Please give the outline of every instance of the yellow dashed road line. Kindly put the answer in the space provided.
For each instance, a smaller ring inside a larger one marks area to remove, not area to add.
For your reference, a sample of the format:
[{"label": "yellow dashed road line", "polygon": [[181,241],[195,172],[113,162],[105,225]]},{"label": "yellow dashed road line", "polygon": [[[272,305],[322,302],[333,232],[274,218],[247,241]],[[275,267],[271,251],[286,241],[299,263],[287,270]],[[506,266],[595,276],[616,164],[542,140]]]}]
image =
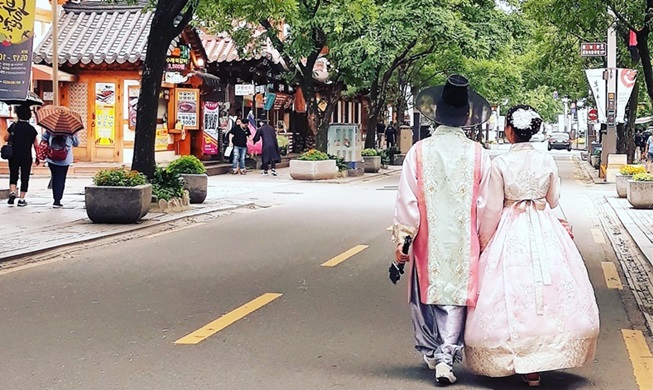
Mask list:
[{"label": "yellow dashed road line", "polygon": [[183,345],[193,345],[197,344],[216,333],[220,331],[262,307],[282,296],[284,294],[276,293],[266,293],[255,299],[226,314],[214,321],[174,342],[174,344]]},{"label": "yellow dashed road line", "polygon": [[602,262],[601,264],[606,282],[607,287],[610,289],[617,289],[622,290],[623,286],[617,271],[614,263],[610,262]]},{"label": "yellow dashed road line", "polygon": [[648,390],[653,389],[653,356],[650,351],[641,331],[622,329],[622,333],[628,352],[633,368],[634,375],[637,383],[640,390]]},{"label": "yellow dashed road line", "polygon": [[364,250],[370,246],[368,245],[358,245],[354,247],[341,254],[320,265],[323,267],[334,267],[351,257]]},{"label": "yellow dashed road line", "polygon": [[592,228],[591,231],[591,233],[593,237],[595,243],[600,244],[604,244],[606,243],[605,238],[603,234],[600,229]]}]

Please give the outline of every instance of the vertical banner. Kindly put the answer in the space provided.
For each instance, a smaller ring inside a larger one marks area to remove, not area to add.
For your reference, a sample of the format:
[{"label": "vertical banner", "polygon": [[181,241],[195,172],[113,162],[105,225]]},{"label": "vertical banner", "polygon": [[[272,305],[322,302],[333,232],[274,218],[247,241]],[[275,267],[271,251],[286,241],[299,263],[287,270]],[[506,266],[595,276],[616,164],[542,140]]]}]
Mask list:
[{"label": "vertical banner", "polygon": [[627,104],[635,84],[637,77],[637,71],[632,69],[622,69],[618,69],[617,94],[617,99],[616,122],[621,123],[625,123],[625,113]]},{"label": "vertical banner", "polygon": [[0,0],[0,100],[19,99],[26,99],[29,89],[31,73],[34,19],[36,0]]},{"label": "vertical banner", "polygon": [[136,126],[137,112],[138,103],[140,92],[140,85],[129,85],[128,88],[128,126],[130,130],[135,130]]},{"label": "vertical banner", "polygon": [[220,111],[218,102],[204,102],[203,133],[203,153],[209,155],[219,155],[219,150],[218,143],[220,131],[219,124],[219,115]]},{"label": "vertical banner", "polygon": [[597,69],[587,69],[585,70],[589,85],[591,89],[595,99],[597,107],[599,118],[599,122],[606,123],[606,82],[603,77],[603,73],[607,70],[603,68]]},{"label": "vertical banner", "polygon": [[95,83],[95,144],[102,146],[113,146],[115,142],[115,127],[116,123],[115,114],[115,107],[116,85],[113,83]]}]

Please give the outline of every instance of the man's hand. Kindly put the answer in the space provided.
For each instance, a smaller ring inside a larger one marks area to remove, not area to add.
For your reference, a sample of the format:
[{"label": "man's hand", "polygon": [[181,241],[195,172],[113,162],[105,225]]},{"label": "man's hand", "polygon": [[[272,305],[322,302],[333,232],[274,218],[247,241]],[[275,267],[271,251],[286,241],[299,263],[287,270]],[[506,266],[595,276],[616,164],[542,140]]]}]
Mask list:
[{"label": "man's hand", "polygon": [[403,244],[398,244],[395,251],[395,256],[398,263],[402,263],[409,262],[410,258],[409,254],[404,254],[402,250]]},{"label": "man's hand", "polygon": [[39,166],[40,165],[40,161],[37,157],[37,159],[35,159],[35,166]]}]

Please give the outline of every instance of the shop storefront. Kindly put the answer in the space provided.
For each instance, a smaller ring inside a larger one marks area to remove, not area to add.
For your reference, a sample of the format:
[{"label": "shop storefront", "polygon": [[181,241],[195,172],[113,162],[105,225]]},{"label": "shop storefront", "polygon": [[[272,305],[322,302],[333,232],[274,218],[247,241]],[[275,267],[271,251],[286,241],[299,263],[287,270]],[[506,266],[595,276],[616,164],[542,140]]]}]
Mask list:
[{"label": "shop storefront", "polygon": [[[140,5],[115,7],[109,4],[82,2],[78,4],[69,3],[63,6],[63,12],[59,20],[59,36],[58,40],[60,69],[74,77],[68,82],[60,84],[60,104],[65,105],[79,113],[86,122],[86,128],[79,133],[80,145],[74,152],[77,161],[130,163],[132,159],[138,98],[140,91],[140,73],[145,55],[146,43],[153,10],[144,12]],[[190,148],[186,146],[186,132],[200,129],[199,89],[181,84],[191,78],[189,74],[206,61],[203,48],[195,30],[188,26],[176,41],[168,56],[166,74],[159,100],[156,143],[157,161],[161,162],[174,159],[176,154],[190,154]],[[50,31],[34,52],[34,63],[41,68],[52,64],[52,36]],[[52,81],[41,80],[36,83],[35,90],[47,104],[52,100]],[[174,127],[178,121],[184,124],[178,130]]]}]

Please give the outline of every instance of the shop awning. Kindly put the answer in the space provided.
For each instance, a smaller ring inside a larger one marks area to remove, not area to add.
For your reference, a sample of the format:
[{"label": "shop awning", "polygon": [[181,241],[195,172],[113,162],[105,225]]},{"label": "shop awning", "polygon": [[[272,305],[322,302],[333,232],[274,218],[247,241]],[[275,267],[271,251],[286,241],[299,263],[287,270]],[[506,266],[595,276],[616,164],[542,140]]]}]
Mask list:
[{"label": "shop awning", "polygon": [[195,71],[191,74],[201,79],[203,84],[209,86],[219,87],[221,85],[220,80],[220,78],[214,75],[207,73],[196,71]]},{"label": "shop awning", "polygon": [[649,116],[650,117],[645,117],[637,118],[635,122],[635,124],[645,124],[651,122],[653,122],[653,117]]},{"label": "shop awning", "polygon": [[[33,76],[33,80],[52,80],[53,69],[51,66],[36,64],[32,65]],[[58,76],[58,80],[62,82],[76,82],[79,78],[75,75],[59,70],[57,74]]]}]

